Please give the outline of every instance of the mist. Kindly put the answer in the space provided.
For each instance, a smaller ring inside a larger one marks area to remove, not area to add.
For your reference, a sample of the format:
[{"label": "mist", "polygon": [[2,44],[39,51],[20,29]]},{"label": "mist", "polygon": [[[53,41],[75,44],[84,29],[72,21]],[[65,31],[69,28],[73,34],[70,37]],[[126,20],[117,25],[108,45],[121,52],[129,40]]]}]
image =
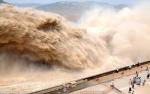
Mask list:
[{"label": "mist", "polygon": [[[118,9],[95,7],[88,11],[79,19],[78,23],[74,23],[70,22],[61,16],[56,14],[43,12],[32,9],[23,9],[11,6],[5,5],[0,6],[0,47],[1,51],[0,58],[0,73],[6,76],[12,74],[16,74],[20,73],[19,77],[23,77],[25,81],[26,80],[36,79],[37,75],[44,75],[45,78],[38,78],[38,80],[51,79],[51,75],[53,75],[52,79],[57,78],[62,78],[61,82],[75,79],[96,73],[103,72],[117,68],[122,67],[133,64],[139,62],[150,60],[150,17],[150,6],[150,1],[139,3],[132,7],[126,7],[118,10]],[[25,76],[29,73],[29,76]],[[36,76],[33,75],[36,74]]]},{"label": "mist", "polygon": [[150,42],[149,44],[150,38],[150,27],[149,29],[150,24],[150,20],[149,15],[150,17],[150,13],[148,10],[150,9],[149,4],[149,3],[142,2],[141,4],[130,8],[126,7],[120,10],[111,9],[95,8],[90,11],[89,11],[83,16],[79,22],[80,23],[79,25],[87,29],[87,34],[95,40],[96,39],[94,38],[99,39],[105,43],[103,44],[107,50],[102,52],[107,53],[108,56],[106,60],[104,60],[106,64],[109,59],[110,59],[110,62],[114,62],[114,64],[119,64],[117,63],[123,64],[128,63],[126,64],[131,64],[139,62],[146,61],[150,59],[150,53],[149,55],[150,49],[149,50]]}]

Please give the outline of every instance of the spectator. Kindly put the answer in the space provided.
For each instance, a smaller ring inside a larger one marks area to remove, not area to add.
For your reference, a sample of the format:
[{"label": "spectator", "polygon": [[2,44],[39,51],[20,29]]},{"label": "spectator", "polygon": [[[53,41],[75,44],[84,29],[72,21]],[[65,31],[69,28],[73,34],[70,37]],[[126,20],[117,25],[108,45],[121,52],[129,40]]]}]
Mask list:
[{"label": "spectator", "polygon": [[128,93],[131,93],[132,89],[130,86],[129,89]]},{"label": "spectator", "polygon": [[145,78],[142,85],[144,86],[146,81]]}]

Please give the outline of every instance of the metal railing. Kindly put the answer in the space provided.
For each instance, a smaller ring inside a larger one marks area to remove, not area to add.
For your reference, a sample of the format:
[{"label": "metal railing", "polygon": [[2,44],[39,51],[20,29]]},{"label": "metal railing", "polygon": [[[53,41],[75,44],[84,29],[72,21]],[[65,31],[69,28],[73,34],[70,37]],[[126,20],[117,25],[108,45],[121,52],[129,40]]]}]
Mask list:
[{"label": "metal railing", "polygon": [[116,79],[126,76],[132,75],[133,74],[137,74],[135,73],[140,72],[147,69],[148,67],[149,65],[150,67],[150,61],[145,61],[147,62],[143,62],[128,66],[121,68],[119,68],[115,70],[110,71],[96,75],[95,75],[88,77],[76,80],[77,81],[70,82],[57,86],[50,88],[49,88],[42,90],[30,93],[31,94],[68,94],[72,92],[86,88],[92,86],[100,84],[106,82]]}]

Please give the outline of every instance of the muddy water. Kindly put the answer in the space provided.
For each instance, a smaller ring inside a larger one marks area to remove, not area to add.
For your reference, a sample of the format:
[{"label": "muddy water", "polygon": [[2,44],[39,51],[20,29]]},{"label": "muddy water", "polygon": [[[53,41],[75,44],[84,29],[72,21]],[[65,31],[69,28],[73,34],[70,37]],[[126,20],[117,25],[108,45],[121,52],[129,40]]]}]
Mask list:
[{"label": "muddy water", "polygon": [[19,93],[17,92],[26,93],[50,87],[70,81],[80,78],[104,72],[112,69],[125,66],[131,64],[135,63],[137,61],[144,61],[150,59],[150,42],[150,23],[149,3],[144,3],[131,8],[126,7],[118,11],[114,9],[110,9],[96,8],[88,12],[80,19],[78,24],[72,23],[68,21],[64,18],[59,15],[51,13],[47,13],[39,11],[32,9],[24,9],[11,6],[5,5],[0,6],[0,54],[0,91],[5,93],[12,92]]}]

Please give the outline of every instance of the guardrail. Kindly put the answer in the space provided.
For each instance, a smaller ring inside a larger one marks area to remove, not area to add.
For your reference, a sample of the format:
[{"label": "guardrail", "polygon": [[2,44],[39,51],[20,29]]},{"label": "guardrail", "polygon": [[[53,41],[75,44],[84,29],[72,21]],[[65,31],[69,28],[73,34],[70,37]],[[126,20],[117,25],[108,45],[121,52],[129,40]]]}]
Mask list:
[{"label": "guardrail", "polygon": [[75,81],[70,82],[57,86],[50,88],[49,88],[42,90],[30,93],[31,94],[66,94],[79,90],[92,86],[100,84],[106,82],[116,79],[126,76],[132,75],[147,69],[148,67],[149,65],[150,67],[150,61],[145,61],[147,62],[143,62],[128,66],[121,68],[119,68],[115,70],[110,71],[96,75],[95,75],[81,79],[79,79]]}]

